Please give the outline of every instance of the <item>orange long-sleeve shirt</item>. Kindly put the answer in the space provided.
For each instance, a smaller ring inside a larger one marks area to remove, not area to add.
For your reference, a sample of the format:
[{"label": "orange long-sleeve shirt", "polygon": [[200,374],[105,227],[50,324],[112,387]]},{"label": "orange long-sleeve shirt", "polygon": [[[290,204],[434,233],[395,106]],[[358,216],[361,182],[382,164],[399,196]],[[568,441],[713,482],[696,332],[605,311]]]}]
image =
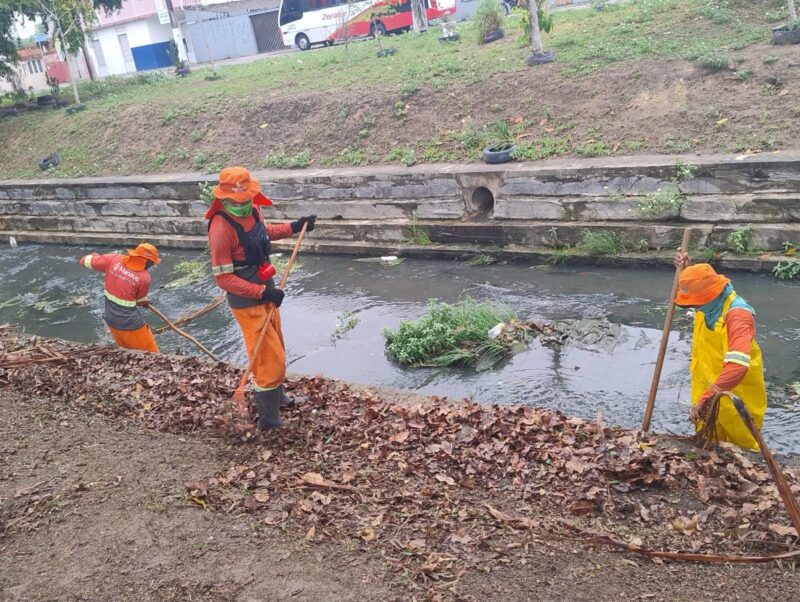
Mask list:
[{"label": "orange long-sleeve shirt", "polygon": [[[239,276],[234,273],[234,261],[242,261],[246,258],[244,248],[239,241],[235,229],[224,219],[218,217],[211,220],[208,235],[211,256],[212,272],[218,285],[231,295],[259,301],[264,291],[266,285],[251,282]],[[280,224],[265,224],[268,237],[273,241],[291,237],[293,234],[290,222]],[[242,226],[245,231],[250,231],[255,225],[256,221],[252,214],[242,218],[229,216],[236,222]]]}]

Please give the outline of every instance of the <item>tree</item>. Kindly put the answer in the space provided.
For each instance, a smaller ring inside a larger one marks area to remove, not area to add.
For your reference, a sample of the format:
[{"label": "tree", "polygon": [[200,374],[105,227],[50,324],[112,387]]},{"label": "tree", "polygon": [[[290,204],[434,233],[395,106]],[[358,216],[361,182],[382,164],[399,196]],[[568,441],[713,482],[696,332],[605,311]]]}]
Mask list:
[{"label": "tree", "polygon": [[16,41],[14,35],[15,14],[11,7],[3,3],[0,3],[0,77],[5,78],[13,77],[14,72],[11,65],[16,55],[17,49]]},{"label": "tree", "polygon": [[415,33],[420,33],[428,30],[429,25],[423,0],[411,0],[411,6],[413,29]]},{"label": "tree", "polygon": [[788,5],[790,22],[793,22],[798,20],[798,18],[795,6],[795,1],[793,0],[788,0]]},{"label": "tree", "polygon": [[527,16],[529,24],[530,34],[530,39],[532,54],[525,62],[529,65],[551,62],[554,58],[554,52],[545,52],[542,41],[541,34],[541,29],[548,33],[552,27],[552,19],[543,9],[540,5],[538,0],[527,0]]},{"label": "tree", "polygon": [[96,10],[102,9],[107,13],[117,10],[121,7],[123,0],[4,0],[0,6],[0,75],[8,75],[11,71],[11,65],[16,59],[16,52],[9,51],[8,42],[14,40],[14,24],[16,17],[23,16],[46,25],[57,41],[65,57],[76,103],[80,101],[71,63],[74,54],[82,49],[86,52],[85,45],[86,28],[97,22]]}]

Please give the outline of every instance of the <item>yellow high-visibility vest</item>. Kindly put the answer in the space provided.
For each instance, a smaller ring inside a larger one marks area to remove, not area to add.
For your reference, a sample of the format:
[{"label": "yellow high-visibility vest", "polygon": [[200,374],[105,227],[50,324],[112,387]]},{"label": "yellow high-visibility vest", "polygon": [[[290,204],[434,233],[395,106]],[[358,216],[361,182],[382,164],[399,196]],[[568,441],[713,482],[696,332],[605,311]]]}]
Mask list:
[{"label": "yellow high-visibility vest", "polygon": [[[727,328],[725,324],[725,317],[736,295],[733,291],[725,300],[722,313],[713,330],[706,327],[705,316],[700,310],[696,311],[692,345],[691,369],[692,401],[694,406],[716,380],[723,368],[724,362],[732,362],[749,367],[745,377],[732,391],[743,400],[757,427],[761,429],[767,405],[761,350],[755,340],[752,341],[749,355],[744,353],[728,350]],[[724,395],[720,400],[720,409],[716,426],[716,433],[718,441],[729,441],[743,448],[758,451],[758,445],[740,418],[730,398]],[[697,429],[702,428],[702,421],[698,421]]]}]

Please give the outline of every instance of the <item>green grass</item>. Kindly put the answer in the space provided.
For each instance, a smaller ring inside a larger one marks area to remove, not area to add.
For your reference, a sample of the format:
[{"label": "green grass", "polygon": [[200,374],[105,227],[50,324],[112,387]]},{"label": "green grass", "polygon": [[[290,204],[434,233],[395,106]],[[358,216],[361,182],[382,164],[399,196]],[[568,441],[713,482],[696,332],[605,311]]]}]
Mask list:
[{"label": "green grass", "polygon": [[497,260],[494,256],[485,254],[480,254],[472,257],[465,262],[467,265],[475,267],[483,267],[494,264]]},{"label": "green grass", "polygon": [[407,244],[426,246],[433,244],[431,239],[426,230],[417,225],[416,216],[414,216],[408,228],[408,237],[403,241]]},{"label": "green grass", "polygon": [[577,247],[580,251],[590,255],[616,255],[629,249],[622,233],[608,230],[584,230],[582,234],[582,240]]},{"label": "green grass", "polygon": [[[309,118],[308,138],[315,137],[318,128],[356,119],[363,120],[358,139],[341,140],[338,146],[320,151],[310,142],[304,142],[322,165],[362,165],[387,159],[392,147],[381,144],[380,127],[400,127],[397,120],[411,121],[418,106],[430,104],[449,116],[457,111],[458,98],[476,86],[492,86],[498,74],[532,73],[523,62],[529,51],[518,44],[521,32],[519,16],[504,19],[505,39],[482,46],[474,42],[474,24],[459,24],[460,41],[441,45],[433,28],[427,35],[390,36],[396,55],[377,59],[373,42],[350,43],[349,52],[341,45],[304,53],[290,53],[244,64],[219,66],[220,80],[208,80],[204,69],[181,78],[159,73],[142,73],[129,78],[114,77],[78,85],[88,110],[70,116],[68,124],[62,111],[29,112],[3,122],[0,128],[0,177],[35,176],[37,159],[56,148],[69,158],[54,177],[211,168],[221,163],[223,153],[238,163],[255,165],[280,152],[297,157],[305,148],[278,148],[281,132],[270,123],[271,108],[263,103],[290,103],[307,92],[322,92],[333,97],[342,90],[363,89],[365,99],[388,94],[381,116],[358,116],[355,106],[343,106],[324,117]],[[631,0],[602,11],[579,10],[556,13],[553,32],[543,35],[546,48],[556,50],[557,62],[550,67],[558,77],[580,77],[626,62],[635,78],[638,60],[691,58],[703,64],[722,66],[735,50],[767,40],[770,25],[765,8],[776,8],[765,0]],[[552,119],[547,131],[522,139],[517,157],[534,160],[571,154],[593,157],[614,153],[612,140],[567,133],[586,119],[581,113],[570,118]],[[431,131],[424,139],[402,142],[407,152],[390,160],[408,165],[413,151],[415,161],[448,161],[478,158],[488,136],[486,124],[475,122],[462,112],[462,130],[448,134]],[[220,128],[231,115],[248,118],[227,124],[250,145],[220,148],[213,127]],[[148,152],[126,152],[126,141],[135,136],[148,140]],[[685,152],[696,147],[693,134],[674,141],[674,152]],[[532,129],[545,107],[533,105],[528,112],[525,128]],[[641,150],[643,142],[619,140],[622,150]],[[193,146],[189,154],[180,145]]]},{"label": "green grass", "polygon": [[281,149],[265,157],[264,166],[267,167],[282,169],[300,169],[308,167],[310,163],[310,154],[307,149],[295,154],[288,153]]},{"label": "green grass", "polygon": [[[386,329],[383,333],[389,357],[400,364],[407,366],[443,366],[466,365],[475,367],[480,363],[491,363],[511,354],[515,343],[528,341],[528,331],[518,323],[516,313],[508,307],[478,302],[467,298],[454,305],[434,301],[430,302],[427,314],[415,322],[402,321],[397,330]],[[492,339],[488,332],[501,322],[509,326],[498,336]]]}]

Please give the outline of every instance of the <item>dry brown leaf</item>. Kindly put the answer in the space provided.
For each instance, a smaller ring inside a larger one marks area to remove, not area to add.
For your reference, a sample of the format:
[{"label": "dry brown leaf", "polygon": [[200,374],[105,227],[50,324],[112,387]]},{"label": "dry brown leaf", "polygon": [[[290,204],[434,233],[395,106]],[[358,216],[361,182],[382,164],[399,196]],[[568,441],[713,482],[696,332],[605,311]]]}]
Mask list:
[{"label": "dry brown leaf", "polygon": [[769,524],[769,530],[780,536],[798,537],[798,534],[792,526],[788,526],[776,524]]}]

